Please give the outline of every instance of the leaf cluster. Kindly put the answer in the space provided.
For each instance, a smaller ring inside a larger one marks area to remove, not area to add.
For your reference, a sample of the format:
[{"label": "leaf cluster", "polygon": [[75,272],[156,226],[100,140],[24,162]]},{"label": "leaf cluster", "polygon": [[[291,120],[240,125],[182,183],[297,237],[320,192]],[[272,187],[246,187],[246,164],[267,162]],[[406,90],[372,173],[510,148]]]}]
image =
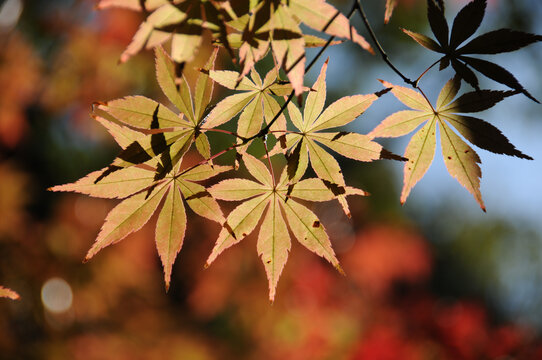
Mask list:
[{"label": "leaf cluster", "polygon": [[[155,49],[156,77],[162,91],[175,109],[143,96],[132,96],[95,104],[92,116],[109,131],[122,150],[110,165],[73,183],[52,187],[52,191],[72,191],[98,197],[122,200],[109,214],[86,258],[90,259],[102,249],[121,240],[147,223],[154,213],[158,213],[155,235],[156,246],[164,268],[165,284],[169,287],[172,267],[183,243],[187,222],[186,204],[195,213],[219,224],[221,229],[207,263],[211,264],[224,250],[240,242],[259,227],[257,248],[268,277],[270,300],[274,299],[279,278],[288,258],[292,237],[342,271],[324,226],[307,202],[338,201],[347,217],[351,216],[346,197],[353,195],[369,195],[365,191],[348,186],[335,154],[362,162],[386,159],[405,161],[401,203],[405,202],[412,188],[425,174],[433,159],[438,136],[448,172],[471,193],[485,212],[485,208],[480,191],[481,159],[468,143],[495,153],[531,159],[513,146],[498,129],[485,120],[467,115],[489,109],[508,97],[520,92],[536,101],[508,71],[493,63],[466,55],[491,54],[516,50],[540,40],[540,36],[504,29],[482,35],[461,46],[478,29],[485,12],[486,0],[473,0],[458,13],[450,33],[444,14],[444,0],[428,0],[428,20],[437,40],[406,30],[407,34],[427,48],[444,55],[439,61],[441,70],[451,65],[457,74],[444,85],[434,106],[419,85],[419,80],[411,81],[392,64],[377,40],[358,0],[354,1],[351,12],[345,16],[324,0],[255,0],[243,1],[211,0],[100,0],[98,8],[119,6],[143,12],[146,18],[120,59],[124,61],[146,47]],[[408,88],[381,81],[386,89],[376,93],[342,97],[326,107],[326,73],[329,59],[325,62],[315,83],[310,88],[304,85],[304,75],[336,37],[348,40],[371,52],[372,48],[350,23],[349,16],[360,14],[384,62],[414,88]],[[204,32],[210,32],[212,42],[238,60],[239,71],[215,69],[216,49],[201,70],[192,88],[180,70],[194,57],[205,38]],[[369,135],[343,130],[389,91],[410,109],[390,114]],[[215,160],[222,155],[234,151],[251,178],[231,177],[210,185],[208,179],[238,168],[238,164],[218,165]],[[380,137],[400,137],[416,130],[403,156],[392,155],[373,139]],[[509,87],[511,91],[481,90],[473,69]],[[214,152],[207,136],[212,132],[232,138],[231,146]],[[254,66],[269,53],[276,64],[265,74],[260,74]],[[215,83],[235,93],[213,102]],[[302,31],[302,24],[331,36],[327,41]],[[241,202],[227,216],[217,200]],[[305,47],[322,46],[314,60],[307,64]],[[256,158],[250,148],[263,144],[265,158]],[[385,22],[389,19],[397,2],[387,0]],[[462,80],[473,86],[475,91],[459,94]],[[236,131],[227,130],[222,125],[236,121]],[[309,165],[316,177],[307,177]],[[199,160],[190,162],[196,152]]]}]

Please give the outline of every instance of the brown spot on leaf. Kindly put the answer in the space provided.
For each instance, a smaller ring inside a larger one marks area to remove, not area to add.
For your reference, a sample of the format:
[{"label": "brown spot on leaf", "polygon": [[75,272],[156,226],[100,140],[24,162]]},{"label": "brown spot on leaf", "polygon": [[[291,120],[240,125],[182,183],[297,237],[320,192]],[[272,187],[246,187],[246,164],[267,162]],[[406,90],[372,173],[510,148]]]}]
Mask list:
[{"label": "brown spot on leaf", "polygon": [[450,156],[448,156],[448,159],[451,160],[453,158]]},{"label": "brown spot on leaf", "polygon": [[312,226],[315,228],[316,228],[320,227],[320,223],[317,219],[316,222],[315,220]]}]

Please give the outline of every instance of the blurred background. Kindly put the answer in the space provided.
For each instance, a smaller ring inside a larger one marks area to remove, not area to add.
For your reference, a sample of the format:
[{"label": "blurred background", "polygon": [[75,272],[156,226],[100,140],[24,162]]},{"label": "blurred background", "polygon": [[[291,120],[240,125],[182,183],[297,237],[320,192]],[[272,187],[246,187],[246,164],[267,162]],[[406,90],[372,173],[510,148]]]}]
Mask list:
[{"label": "blurred background", "polygon": [[[483,214],[471,196],[447,173],[439,154],[425,178],[417,185],[403,208],[399,204],[403,165],[386,161],[364,164],[341,159],[347,183],[370,191],[372,197],[351,199],[352,219],[344,218],[337,204],[319,204],[314,207],[326,227],[348,277],[341,277],[329,264],[294,243],[273,304],[268,303],[266,275],[256,252],[254,235],[224,253],[209,269],[202,270],[220,227],[190,213],[185,243],[173,269],[171,289],[165,293],[161,265],[154,246],[154,221],[116,245],[104,250],[87,264],[81,264],[113,202],[73,194],[47,193],[47,187],[72,181],[109,163],[119,150],[103,128],[89,117],[92,102],[139,94],[165,101],[154,79],[153,55],[145,51],[119,67],[116,62],[142,20],[139,14],[121,10],[95,11],[92,0],[0,0],[0,284],[19,292],[21,300],[0,299],[0,359],[464,359],[542,359],[542,191],[542,160],[540,106],[522,96],[514,96],[479,116],[498,126],[517,148],[536,159],[531,162],[478,151],[482,160],[482,191],[489,213]],[[438,58],[403,36],[400,26],[429,35],[424,0],[401,0],[390,24],[383,26],[384,0],[363,2],[381,42],[395,65],[413,79]],[[347,43],[329,49],[328,103],[344,95],[380,91],[378,77],[402,86],[400,79],[378,59]],[[508,1],[492,0],[480,32],[505,27],[542,34],[542,3],[537,0]],[[509,69],[534,96],[542,99],[542,45],[535,44],[518,52],[493,56],[492,60]],[[352,129],[367,133],[389,114],[404,107],[390,95],[382,98],[354,123]],[[432,99],[453,73],[433,71],[421,82]],[[189,79],[205,61],[211,49],[203,49],[199,58],[185,68]],[[409,138],[382,142],[391,150],[402,154]],[[449,21],[466,0],[447,1]],[[349,0],[331,2],[342,10],[348,10]],[[307,84],[313,83],[318,67],[307,75]],[[483,87],[501,88],[498,84],[482,80]],[[233,66],[224,55],[221,67]],[[367,36],[358,20],[354,25]]]}]

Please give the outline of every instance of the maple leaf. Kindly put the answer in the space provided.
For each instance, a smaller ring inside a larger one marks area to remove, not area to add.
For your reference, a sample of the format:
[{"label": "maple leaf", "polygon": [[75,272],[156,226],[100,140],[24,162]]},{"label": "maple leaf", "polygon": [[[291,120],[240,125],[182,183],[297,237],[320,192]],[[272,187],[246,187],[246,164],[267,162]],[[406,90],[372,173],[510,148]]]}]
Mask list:
[{"label": "maple leaf", "polygon": [[424,175],[432,162],[436,147],[436,129],[439,128],[441,146],[445,164],[449,173],[474,196],[481,208],[486,211],[480,191],[481,170],[479,166],[481,161],[477,153],[459,136],[451,129],[453,128],[468,141],[481,148],[499,154],[504,154],[532,160],[532,158],[516,149],[496,127],[480,119],[460,114],[477,112],[489,109],[505,98],[516,93],[512,91],[502,91],[482,90],[466,93],[454,100],[460,88],[461,78],[457,76],[447,82],[441,91],[434,108],[418,91],[381,81],[385,86],[392,88],[392,93],[403,103],[413,109],[396,112],[385,119],[368,135],[372,137],[399,137],[407,134],[424,124],[413,136],[406,149],[404,156],[409,159],[404,165],[404,182],[401,198],[401,204],[405,202],[411,190]]},{"label": "maple leaf", "polygon": [[381,145],[373,141],[367,136],[352,132],[320,132],[324,130],[343,126],[353,121],[360,115],[380,96],[376,94],[350,96],[341,98],[330,105],[324,110],[326,95],[326,80],[327,60],[322,67],[320,74],[307,97],[303,113],[292,103],[288,104],[288,113],[292,122],[299,132],[288,132],[285,136],[284,142],[278,143],[271,153],[274,154],[280,151],[289,151],[288,157],[288,174],[290,181],[295,182],[303,176],[308,166],[309,162],[318,177],[327,182],[333,187],[346,215],[350,218],[350,214],[344,193],[345,180],[337,160],[323,148],[319,144],[323,145],[344,156],[355,160],[367,162],[386,157],[394,157],[390,153],[383,149]]},{"label": "maple leaf", "polygon": [[334,36],[351,40],[358,44],[366,50],[372,52],[371,46],[350,24],[349,19],[324,0],[291,0],[286,2],[273,0],[252,1],[247,12],[240,16],[235,16],[226,24],[238,32],[227,36],[239,49],[239,56],[242,69],[240,77],[247,75],[257,61],[263,58],[270,48],[277,64],[284,69],[297,95],[303,93],[303,81],[306,61],[305,52],[305,46],[308,42],[313,46],[320,46],[326,44],[317,38],[312,37],[315,41],[310,41],[311,37],[305,36],[299,26],[302,23],[316,30]]},{"label": "maple leaf", "polygon": [[451,64],[456,74],[479,91],[479,82],[473,70],[477,71],[489,78],[522,93],[533,101],[538,102],[519,82],[509,71],[498,65],[489,61],[466,56],[473,54],[495,54],[514,51],[542,40],[542,36],[509,29],[499,29],[477,36],[466,44],[461,46],[465,41],[473,35],[482,22],[487,4],[487,0],[474,0],[470,2],[461,9],[454,20],[451,33],[444,15],[445,8],[443,0],[428,0],[428,18],[433,33],[436,37],[436,41],[424,35],[403,29],[404,32],[421,45],[430,50],[444,54],[440,60],[440,70],[445,69]]},{"label": "maple leaf", "polygon": [[19,300],[20,298],[20,296],[14,291],[10,289],[0,286],[0,298],[2,297],[9,298],[13,300]]},{"label": "maple leaf", "polygon": [[[207,261],[207,267],[226,249],[238,243],[254,230],[262,217],[263,219],[258,236],[257,249],[265,268],[269,283],[269,300],[274,300],[278,280],[286,263],[291,246],[291,239],[288,231],[288,227],[297,240],[309,250],[324,258],[342,272],[324,227],[312,211],[300,203],[296,199],[311,201],[329,201],[335,198],[333,191],[320,179],[312,178],[293,183],[289,183],[285,167],[277,183],[272,174],[262,162],[246,152],[242,157],[247,170],[257,181],[239,178],[224,180],[207,189],[215,199],[230,201],[244,201],[229,214]],[[366,195],[363,191],[346,186],[344,195]]]},{"label": "maple leaf", "polygon": [[[219,206],[203,186],[197,183],[217,175],[223,172],[231,170],[231,166],[223,166],[203,164],[187,169],[169,173],[160,181],[154,181],[155,169],[150,166],[138,166],[124,169],[113,174],[103,181],[97,183],[93,182],[99,172],[94,172],[74,183],[56,186],[48,189],[52,191],[66,191],[82,193],[95,197],[106,198],[126,198],[109,212],[94,244],[85,256],[85,261],[89,260],[102,249],[121,240],[147,223],[150,218],[157,210],[160,203],[164,202],[157,219],[155,239],[158,253],[163,264],[166,289],[169,289],[171,270],[175,259],[183,244],[187,220],[184,202],[197,214],[221,224],[225,221]],[[150,188],[154,189],[152,192],[144,191]]]},{"label": "maple leaf", "polygon": [[112,123],[124,124],[141,132],[136,136],[132,131],[129,136],[131,141],[122,151],[107,169],[94,180],[97,182],[117,171],[147,162],[158,157],[160,161],[156,169],[155,181],[163,178],[179,161],[193,142],[202,156],[206,158],[210,157],[210,146],[207,136],[199,130],[206,114],[207,107],[211,99],[214,85],[207,72],[213,67],[218,51],[214,51],[203,71],[198,75],[193,102],[190,88],[183,75],[179,80],[176,76],[173,62],[162,48],[158,47],[156,51],[156,70],[157,80],[163,92],[181,114],[176,114],[164,105],[142,96],[132,96],[97,104],[94,110],[95,116],[101,114],[103,120],[105,115]]},{"label": "maple leaf", "polygon": [[[131,166],[121,167],[105,175],[112,167],[93,172],[73,183],[55,186],[48,190],[76,192],[100,198],[116,198],[123,199],[107,216],[95,243],[88,252],[85,259],[87,261],[105,247],[120,241],[146,224],[163,202],[156,224],[156,246],[164,268],[164,277],[167,290],[170,283],[171,270],[176,257],[182,246],[187,222],[184,201],[197,214],[222,224],[225,219],[219,206],[203,186],[197,183],[232,169],[232,166],[221,166],[203,163],[185,170],[179,169],[183,151],[177,163],[169,165],[170,169],[164,171],[164,157],[149,157],[138,163],[134,162]],[[140,107],[116,107],[110,108],[104,105],[98,106],[93,117],[107,129],[123,150],[120,154],[126,154],[137,144],[142,148],[149,140],[149,135],[136,130],[137,126],[144,129],[149,121],[148,116],[149,112],[141,105],[146,103],[135,101]],[[198,78],[194,105],[190,99],[190,120],[183,120],[186,126],[194,134],[202,120],[212,92],[212,82],[205,73]],[[167,96],[181,107],[182,93],[173,92],[169,78],[159,75],[159,82]],[[159,121],[166,129],[172,121],[179,121],[180,116],[171,117],[168,112],[162,113],[155,109],[152,122]],[[167,54],[158,49],[157,58],[161,59],[167,63]],[[151,149],[155,148],[153,142],[154,133],[150,138]],[[157,66],[158,72],[163,72],[162,66]],[[213,56],[208,65],[215,61]],[[132,128],[126,127],[127,122]],[[182,145],[186,148],[187,141]]]},{"label": "maple leaf", "polygon": [[[238,81],[240,74],[233,71],[219,71],[211,70],[209,73],[210,78],[226,88],[238,90],[240,92],[225,98],[213,108],[206,120],[203,130],[216,127],[229,121],[239,113],[241,113],[238,122],[237,135],[242,138],[249,138],[257,134],[261,129],[264,120],[269,124],[280,111],[281,107],[277,101],[273,96],[282,96],[289,95],[293,87],[289,84],[281,84],[278,80],[278,69],[274,67],[265,77],[263,81],[255,69],[251,69],[251,76],[252,80],[247,77],[242,78],[240,82]],[[286,130],[286,117],[281,113],[270,129],[272,131]]]},{"label": "maple leaf", "polygon": [[223,8],[228,3],[224,1],[202,0],[153,0],[147,1],[102,0],[97,5],[97,9],[105,9],[113,7],[119,7],[143,12],[147,15],[145,21],[141,23],[131,42],[121,55],[120,62],[125,62],[144,48],[151,49],[171,40],[171,55],[175,62],[184,63],[193,60],[203,40],[203,30],[208,30],[216,37],[222,38],[227,35],[223,20]]}]

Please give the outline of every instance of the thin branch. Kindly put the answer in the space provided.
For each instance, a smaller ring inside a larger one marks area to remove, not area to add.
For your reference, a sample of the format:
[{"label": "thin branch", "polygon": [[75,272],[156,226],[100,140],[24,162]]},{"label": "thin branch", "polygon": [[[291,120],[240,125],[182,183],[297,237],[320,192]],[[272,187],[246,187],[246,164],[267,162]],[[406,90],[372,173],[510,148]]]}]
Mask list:
[{"label": "thin branch", "polygon": [[438,114],[437,113],[436,109],[435,109],[430,101],[422,89],[418,86],[416,86],[416,88],[421,94],[425,99],[431,108],[434,114]]},{"label": "thin branch", "polygon": [[417,87],[419,82],[426,73],[441,61],[440,59],[436,61],[431,65],[417,78],[415,82]]},{"label": "thin branch", "polygon": [[383,60],[392,70],[402,78],[404,82],[410,85],[415,88],[417,88],[417,83],[404,75],[400,70],[396,68],[390,60],[388,56],[377,39],[375,34],[367,18],[360,0],[356,0],[356,7],[365,26],[368,32]]},{"label": "thin branch", "polygon": [[402,78],[404,82],[410,85],[415,89],[420,92],[427,102],[432,109],[435,114],[436,111],[426,95],[423,91],[419,86],[418,83],[425,74],[434,66],[438,63],[438,61],[433,64],[427,69],[414,81],[406,76],[397,68],[394,65],[390,60],[389,57],[382,47],[377,38],[371,26],[365,13],[362,5],[360,0],[355,0],[357,9],[363,22],[382,58],[385,63],[397,74]]},{"label": "thin branch", "polygon": [[185,169],[178,174],[173,177],[176,178],[181,176],[187,172],[197,167],[205,164],[232,150],[244,144],[242,143],[237,143],[232,145],[227,148],[222,150],[218,153],[214,154],[207,159],[205,159],[201,161],[196,164]]},{"label": "thin branch", "polygon": [[219,129],[215,128],[209,128],[201,127],[200,130],[206,132],[218,132],[227,134],[233,136],[242,140],[246,139],[238,134],[228,130]]}]

